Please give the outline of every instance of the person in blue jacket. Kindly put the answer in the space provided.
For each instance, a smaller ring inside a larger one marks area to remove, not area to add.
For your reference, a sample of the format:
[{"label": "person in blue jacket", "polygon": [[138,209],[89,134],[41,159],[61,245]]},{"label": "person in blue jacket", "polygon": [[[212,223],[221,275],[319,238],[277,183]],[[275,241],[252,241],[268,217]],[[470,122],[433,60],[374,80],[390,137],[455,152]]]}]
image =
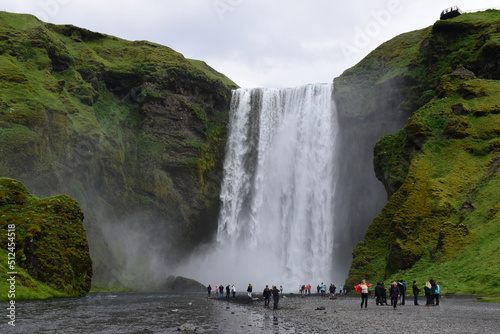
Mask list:
[{"label": "person in blue jacket", "polygon": [[436,281],[435,284],[435,288],[434,292],[435,304],[433,305],[437,306],[439,305],[440,289],[440,287],[438,281]]}]

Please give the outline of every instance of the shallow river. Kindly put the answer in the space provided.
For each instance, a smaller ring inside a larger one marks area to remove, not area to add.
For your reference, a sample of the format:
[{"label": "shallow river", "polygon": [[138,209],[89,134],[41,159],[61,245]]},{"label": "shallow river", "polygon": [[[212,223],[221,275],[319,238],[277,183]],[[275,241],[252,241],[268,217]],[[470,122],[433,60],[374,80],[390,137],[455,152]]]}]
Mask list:
[{"label": "shallow river", "polygon": [[0,327],[0,333],[77,333],[81,334],[92,333],[178,333],[183,331],[201,333],[292,333],[296,331],[286,329],[280,322],[278,318],[249,310],[243,306],[235,304],[229,304],[216,300],[210,300],[203,294],[178,295],[162,293],[91,293],[87,297],[77,298],[68,298],[28,301],[16,303],[16,327],[7,324],[8,318]]}]

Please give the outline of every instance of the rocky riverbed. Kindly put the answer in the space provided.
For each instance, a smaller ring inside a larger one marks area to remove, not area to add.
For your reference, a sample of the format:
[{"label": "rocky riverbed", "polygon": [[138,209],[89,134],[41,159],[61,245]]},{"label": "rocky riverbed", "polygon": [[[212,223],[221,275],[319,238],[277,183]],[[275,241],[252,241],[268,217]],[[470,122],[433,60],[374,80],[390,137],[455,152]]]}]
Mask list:
[{"label": "rocky riverbed", "polygon": [[374,299],[370,299],[367,309],[360,309],[360,297],[354,296],[339,296],[334,299],[312,295],[303,298],[297,295],[285,295],[280,301],[279,310],[264,308],[262,299],[251,301],[246,297],[241,297],[234,300],[211,300],[211,304],[217,308],[226,308],[223,318],[224,322],[234,323],[234,333],[354,333],[358,334],[363,333],[451,333],[455,334],[464,333],[500,333],[500,304],[473,301],[474,297],[460,296],[447,297],[443,296],[439,306],[425,307],[424,297],[420,298],[420,306],[414,306],[412,298],[406,302],[406,306],[398,306],[396,310],[389,306],[376,306]]},{"label": "rocky riverbed", "polygon": [[334,299],[312,295],[303,298],[298,295],[285,295],[280,301],[278,310],[264,308],[264,301],[260,295],[252,300],[242,294],[233,299],[217,298],[207,298],[205,293],[182,294],[150,293],[123,293],[93,293],[81,298],[65,298],[30,301],[20,301],[16,303],[16,327],[8,325],[6,317],[0,327],[0,333],[32,333],[37,334],[52,333],[77,334],[98,333],[190,333],[233,334],[255,333],[274,334],[302,333],[306,334],[325,333],[354,333],[358,334],[385,333],[445,333],[462,334],[477,333],[500,334],[500,304],[473,301],[473,297],[443,297],[440,306],[429,307],[421,306],[413,306],[411,302],[394,310],[389,306],[376,306],[374,300],[370,298],[367,310],[360,309],[360,298],[356,296],[340,296]]}]

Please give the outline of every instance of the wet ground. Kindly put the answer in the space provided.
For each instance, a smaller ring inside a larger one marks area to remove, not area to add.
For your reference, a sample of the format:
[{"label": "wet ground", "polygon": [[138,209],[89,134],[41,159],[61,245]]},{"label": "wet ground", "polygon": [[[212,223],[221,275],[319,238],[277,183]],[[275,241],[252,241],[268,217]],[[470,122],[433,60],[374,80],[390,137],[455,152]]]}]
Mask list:
[{"label": "wet ground", "polygon": [[389,306],[376,306],[373,300],[369,300],[368,310],[360,309],[360,298],[343,296],[333,299],[314,295],[303,298],[293,294],[280,299],[280,310],[265,309],[262,298],[252,301],[245,296],[239,296],[235,299],[206,298],[205,294],[178,295],[162,293],[93,293],[86,297],[16,302],[16,327],[7,324],[8,318],[4,317],[4,323],[0,325],[1,333],[146,333],[213,333],[222,334],[255,333],[400,333],[489,333],[500,333],[500,304],[473,301],[471,297],[443,297],[439,306],[430,307],[407,305],[401,306],[394,310]]}]

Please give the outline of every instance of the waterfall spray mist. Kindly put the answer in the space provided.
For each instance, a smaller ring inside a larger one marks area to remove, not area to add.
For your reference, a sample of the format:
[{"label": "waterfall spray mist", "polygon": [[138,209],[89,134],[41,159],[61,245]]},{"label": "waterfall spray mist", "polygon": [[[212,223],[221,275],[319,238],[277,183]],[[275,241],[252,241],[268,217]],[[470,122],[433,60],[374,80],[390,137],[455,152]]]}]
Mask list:
[{"label": "waterfall spray mist", "polygon": [[242,289],[250,282],[259,287],[269,283],[295,288],[300,284],[329,282],[334,278],[332,273],[335,226],[334,197],[337,176],[336,151],[336,137],[338,130],[336,112],[332,97],[333,84],[315,84],[287,89],[238,89],[233,92],[229,135],[224,166],[224,179],[221,192],[221,206],[216,245],[209,251],[203,251],[203,257],[192,260],[188,275],[207,283],[218,284],[238,283]]}]

